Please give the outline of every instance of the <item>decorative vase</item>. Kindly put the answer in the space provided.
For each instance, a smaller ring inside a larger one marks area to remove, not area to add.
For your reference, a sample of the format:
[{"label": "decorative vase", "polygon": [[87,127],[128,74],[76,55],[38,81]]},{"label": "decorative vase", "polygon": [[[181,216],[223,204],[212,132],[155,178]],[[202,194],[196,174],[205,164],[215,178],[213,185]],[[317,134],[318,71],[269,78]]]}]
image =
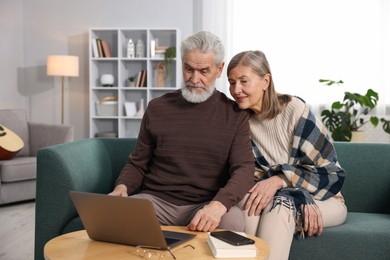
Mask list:
[{"label": "decorative vase", "polygon": [[102,85],[102,86],[107,87],[112,87],[114,83],[114,76],[111,74],[104,74],[100,77],[100,81]]},{"label": "decorative vase", "polygon": [[164,78],[165,80],[165,75],[166,69],[165,64],[163,62],[159,62],[157,65],[157,87],[164,87],[165,83]]},{"label": "decorative vase", "polygon": [[144,99],[141,99],[139,102],[139,108],[135,116],[138,117],[143,117],[145,111],[144,108]]},{"label": "decorative vase", "polygon": [[128,87],[135,87],[135,81],[128,81]]},{"label": "decorative vase", "polygon": [[137,42],[136,47],[136,56],[137,58],[141,58],[145,57],[145,47],[143,42],[140,38]]},{"label": "decorative vase", "polygon": [[133,39],[129,39],[127,46],[127,58],[133,58],[135,57],[135,53],[134,44],[132,40]]}]

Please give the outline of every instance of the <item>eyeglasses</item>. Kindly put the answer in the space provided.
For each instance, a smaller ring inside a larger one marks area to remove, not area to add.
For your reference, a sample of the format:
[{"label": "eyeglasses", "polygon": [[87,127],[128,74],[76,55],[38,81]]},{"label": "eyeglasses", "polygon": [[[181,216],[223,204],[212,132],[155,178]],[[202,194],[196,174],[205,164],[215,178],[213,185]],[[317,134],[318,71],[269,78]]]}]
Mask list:
[{"label": "eyeglasses", "polygon": [[[156,250],[151,249],[145,246],[137,246],[136,249],[137,254],[142,257],[146,259],[155,260],[160,260],[158,259],[165,260],[176,259],[175,255],[173,254],[171,250],[167,249],[166,251]],[[195,247],[189,244],[175,251],[176,252],[185,248],[192,248],[193,251],[195,248]]]}]

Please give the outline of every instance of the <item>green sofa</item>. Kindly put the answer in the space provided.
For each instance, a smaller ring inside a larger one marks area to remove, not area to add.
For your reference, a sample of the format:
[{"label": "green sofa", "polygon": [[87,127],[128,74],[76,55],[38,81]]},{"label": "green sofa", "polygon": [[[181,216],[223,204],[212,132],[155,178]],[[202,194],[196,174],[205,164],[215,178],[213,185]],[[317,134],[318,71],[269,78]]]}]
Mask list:
[{"label": "green sofa", "polygon": [[[340,162],[347,172],[347,177],[342,191],[348,207],[348,215],[345,225],[325,229],[323,234],[320,238],[294,239],[289,259],[354,259],[390,259],[390,144],[376,143],[335,143]],[[70,143],[52,146],[39,150],[37,160],[36,212],[35,241],[35,259],[43,259],[43,249],[46,242],[56,236],[83,228],[82,224],[68,194],[69,190],[74,190],[98,193],[107,193],[111,191],[118,175],[135,145],[136,139],[119,138],[96,138],[85,139]]]}]

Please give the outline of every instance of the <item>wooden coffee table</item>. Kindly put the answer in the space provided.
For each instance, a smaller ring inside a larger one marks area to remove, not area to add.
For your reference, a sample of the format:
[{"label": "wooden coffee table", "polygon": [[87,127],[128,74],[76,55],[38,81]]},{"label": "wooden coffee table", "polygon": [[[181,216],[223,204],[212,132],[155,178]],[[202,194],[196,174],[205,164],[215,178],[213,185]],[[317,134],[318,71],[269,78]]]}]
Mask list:
[{"label": "wooden coffee table", "polygon": [[[44,256],[46,260],[77,259],[91,259],[95,260],[102,259],[145,259],[137,255],[135,247],[91,240],[88,236],[85,230],[81,230],[65,234],[52,239],[45,244],[44,251]],[[164,230],[193,233],[197,235],[195,238],[187,242],[172,249],[172,251],[178,260],[184,259],[188,260],[192,259],[197,260],[215,259],[210,250],[207,243],[207,233],[203,232],[194,232],[188,231],[186,227],[178,226],[162,226],[163,231]],[[266,260],[268,256],[269,250],[268,244],[264,241],[252,235],[247,235],[251,238],[255,240],[255,244],[259,251],[257,258],[251,258],[256,259]],[[182,248],[188,244],[192,245],[195,249],[188,247]]]}]

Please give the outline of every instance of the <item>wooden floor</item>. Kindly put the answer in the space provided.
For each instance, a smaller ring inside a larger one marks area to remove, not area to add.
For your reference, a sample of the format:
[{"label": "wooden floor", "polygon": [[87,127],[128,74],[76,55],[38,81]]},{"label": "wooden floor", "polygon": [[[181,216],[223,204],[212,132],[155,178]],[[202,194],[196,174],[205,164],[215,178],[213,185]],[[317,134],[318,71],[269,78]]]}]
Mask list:
[{"label": "wooden floor", "polygon": [[25,202],[1,206],[0,207],[0,260],[34,260],[34,237],[35,215],[35,202],[30,200],[29,202]]}]

